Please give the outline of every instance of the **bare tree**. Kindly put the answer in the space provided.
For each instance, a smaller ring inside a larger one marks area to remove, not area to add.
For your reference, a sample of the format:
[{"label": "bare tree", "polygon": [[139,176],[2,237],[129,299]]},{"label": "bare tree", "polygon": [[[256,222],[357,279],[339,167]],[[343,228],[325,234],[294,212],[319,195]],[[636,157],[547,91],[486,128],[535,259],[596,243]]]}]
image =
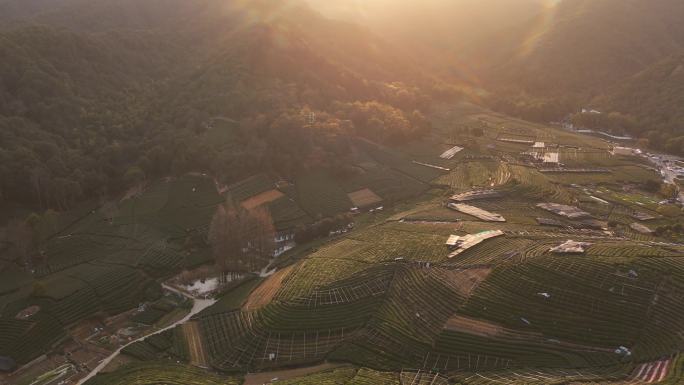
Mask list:
[{"label": "bare tree", "polygon": [[29,270],[33,268],[32,254],[34,246],[34,230],[25,221],[13,220],[7,225],[7,240],[12,244],[13,248],[22,262]]},{"label": "bare tree", "polygon": [[238,204],[237,207],[229,197],[225,203],[219,206],[212,220],[209,231],[209,241],[211,245],[217,268],[224,278],[227,273],[254,271],[263,268],[273,254],[275,246],[275,230],[269,211],[263,207],[247,210]]},{"label": "bare tree", "polygon": [[37,168],[31,172],[30,178],[35,195],[38,199],[41,208],[45,206],[48,199],[44,199],[45,191],[46,187],[45,186],[48,182],[49,176],[45,170],[40,168]]},{"label": "bare tree", "polygon": [[275,228],[269,210],[263,207],[257,207],[250,211],[250,219],[252,223],[252,231],[250,235],[252,258],[250,258],[251,266],[251,270],[257,270],[266,265],[272,256],[275,250]]},{"label": "bare tree", "polygon": [[221,274],[222,280],[224,275],[228,270],[229,238],[228,211],[225,204],[217,206],[217,210],[213,217],[210,225],[208,237],[211,245],[214,258],[217,268]]},{"label": "bare tree", "polygon": [[209,240],[213,250],[213,253],[218,270],[222,273],[222,280],[226,273],[239,271],[243,269],[240,263],[243,252],[242,241],[245,231],[245,216],[240,207],[236,207],[229,197],[224,204],[219,205],[210,225],[209,236]]}]

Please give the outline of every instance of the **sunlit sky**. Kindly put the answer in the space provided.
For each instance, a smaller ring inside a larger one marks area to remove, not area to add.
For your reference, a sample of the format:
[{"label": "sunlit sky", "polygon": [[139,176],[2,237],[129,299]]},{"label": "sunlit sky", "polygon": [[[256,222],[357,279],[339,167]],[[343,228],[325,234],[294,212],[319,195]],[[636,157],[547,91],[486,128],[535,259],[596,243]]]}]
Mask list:
[{"label": "sunlit sky", "polygon": [[427,11],[452,11],[460,9],[463,13],[482,12],[490,12],[495,14],[501,9],[496,9],[502,6],[506,9],[517,6],[529,6],[532,2],[546,6],[554,4],[559,0],[442,0],[305,0],[327,16],[344,18],[357,17],[375,18],[384,14],[390,15],[399,11],[423,13]]},{"label": "sunlit sky", "polygon": [[521,47],[519,53],[524,55],[547,29],[554,15],[553,10],[560,0],[304,0],[327,17],[350,21],[366,25],[380,34],[402,42],[413,40],[422,44],[428,44],[438,48],[440,44],[445,47],[456,48],[475,43],[481,38],[522,25],[529,27],[527,38]]}]

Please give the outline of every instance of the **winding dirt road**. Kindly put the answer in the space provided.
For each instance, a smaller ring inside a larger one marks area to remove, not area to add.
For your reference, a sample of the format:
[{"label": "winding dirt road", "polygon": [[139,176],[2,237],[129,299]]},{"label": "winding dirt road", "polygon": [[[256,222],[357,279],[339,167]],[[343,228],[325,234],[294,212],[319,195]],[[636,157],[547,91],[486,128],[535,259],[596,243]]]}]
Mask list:
[{"label": "winding dirt road", "polygon": [[115,358],[117,357],[124,348],[130,345],[143,340],[153,335],[159,334],[165,331],[173,328],[190,320],[192,317],[215,303],[216,299],[200,299],[193,297],[174,288],[166,285],[162,285],[163,288],[167,290],[181,295],[193,300],[193,306],[189,314],[188,314],[182,319],[162,329],[152,332],[126,344],[118,349],[102,361],[85,377],[80,380],[76,385],[82,385],[101,371]]}]

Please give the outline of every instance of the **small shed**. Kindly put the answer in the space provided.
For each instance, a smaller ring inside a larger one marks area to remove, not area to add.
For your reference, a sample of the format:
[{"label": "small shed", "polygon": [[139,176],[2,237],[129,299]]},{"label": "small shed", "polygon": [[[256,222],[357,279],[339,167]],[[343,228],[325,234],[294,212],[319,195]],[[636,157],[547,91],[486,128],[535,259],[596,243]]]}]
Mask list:
[{"label": "small shed", "polygon": [[654,233],[654,231],[648,227],[642,224],[635,222],[630,225],[631,229],[639,233],[649,235]]},{"label": "small shed", "polygon": [[446,242],[446,245],[450,248],[454,248],[458,247],[459,243],[460,243],[461,237],[457,235],[450,235]]},{"label": "small shed", "polygon": [[635,155],[636,151],[632,148],[624,147],[614,147],[612,151],[612,155],[629,156]]},{"label": "small shed", "polygon": [[558,164],[559,162],[559,153],[555,152],[550,152],[544,154],[543,162],[545,163]]},{"label": "small shed", "polygon": [[577,242],[572,240],[568,240],[568,241],[562,244],[557,246],[550,249],[550,251],[554,253],[567,254],[580,254],[585,252],[586,248],[592,244],[585,242]]}]

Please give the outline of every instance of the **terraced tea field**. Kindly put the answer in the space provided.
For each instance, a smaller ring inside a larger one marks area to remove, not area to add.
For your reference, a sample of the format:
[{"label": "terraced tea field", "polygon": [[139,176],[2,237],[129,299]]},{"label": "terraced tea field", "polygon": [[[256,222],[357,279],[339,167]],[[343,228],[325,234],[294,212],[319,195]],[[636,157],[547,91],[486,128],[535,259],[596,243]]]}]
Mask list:
[{"label": "terraced tea field", "polygon": [[131,365],[110,374],[101,375],[89,381],[88,385],[150,385],[154,384],[177,385],[238,385],[242,382],[238,378],[211,374],[191,366],[181,365],[176,365],[166,362],[143,364]]},{"label": "terraced tea field", "polygon": [[[684,246],[650,244],[637,241],[616,242],[612,237],[577,233],[576,238],[593,242],[586,255],[556,255],[548,251],[565,236],[546,232],[508,233],[505,237],[486,242],[450,262],[444,241],[450,233],[462,233],[461,223],[436,224],[388,221],[360,230],[307,256],[273,280],[266,280],[254,293],[269,293],[267,302],[226,313],[212,313],[198,318],[213,368],[222,371],[253,371],[300,365],[312,365],[327,358],[389,373],[376,380],[391,383],[406,377],[409,368],[426,374],[411,377],[446,383],[448,377],[472,383],[526,383],[553,383],[564,374],[578,381],[628,378],[629,366],[677,353],[684,345],[683,326],[674,321],[684,313],[683,297],[678,294],[684,284],[681,263]],[[358,383],[360,370],[342,369],[310,376],[293,383]],[[614,351],[622,345],[630,350],[628,358]],[[651,321],[668,328],[650,327]],[[669,264],[679,265],[676,270],[666,268]]]},{"label": "terraced tea field", "polygon": [[[332,370],[280,383],[391,384],[480,383],[525,384],[615,382],[641,378],[633,371],[652,372],[664,381],[678,369],[676,357],[684,348],[684,304],[681,293],[684,283],[684,245],[672,240],[641,238],[620,229],[634,219],[612,215],[618,226],[608,231],[585,228],[575,221],[556,217],[561,227],[554,228],[538,223],[537,217],[556,218],[536,206],[539,202],[576,204],[587,197],[571,184],[601,185],[611,192],[632,173],[637,183],[652,176],[648,173],[640,174],[641,166],[611,165],[602,154],[595,163],[618,168],[599,179],[567,179],[562,175],[542,173],[530,165],[514,164],[505,161],[462,161],[450,173],[435,177],[432,183],[446,185],[449,192],[466,190],[474,186],[495,187],[504,197],[472,204],[501,213],[510,220],[506,223],[489,223],[445,210],[443,196],[403,212],[397,212],[316,249],[262,283],[241,309],[224,313],[212,312],[198,318],[213,369],[220,371],[260,371],[295,366],[311,366],[326,360],[351,364],[356,367]],[[504,236],[483,242],[452,259],[445,243],[450,234],[463,235],[487,230],[503,230]],[[557,254],[550,250],[569,239],[590,244],[583,254]],[[600,205],[582,205],[596,220],[612,214]],[[559,133],[542,135],[547,141],[560,138],[583,143],[592,141]],[[425,178],[405,167],[396,170],[425,182]],[[375,162],[392,163],[390,154],[374,157]],[[360,191],[363,186],[351,184],[341,190]],[[577,156],[577,162],[595,162],[591,157]],[[534,126],[529,133],[541,135]]]},{"label": "terraced tea field", "polygon": [[[656,192],[646,190],[657,175],[639,162],[613,158],[601,140],[476,110],[462,116],[457,127],[441,124],[429,138],[398,150],[359,140],[349,154],[345,176],[319,167],[301,172],[290,180],[263,174],[229,185],[222,196],[211,179],[195,176],[156,182],[139,195],[85,213],[42,244],[44,257],[33,274],[3,267],[0,288],[0,355],[9,355],[23,365],[70,338],[73,327],[84,320],[120,314],[147,302],[147,306],[129,317],[139,324],[154,324],[175,310],[164,306],[160,283],[186,268],[213,265],[205,234],[216,206],[228,196],[242,204],[268,207],[278,231],[291,231],[348,211],[353,206],[385,206],[383,210],[356,214],[354,230],[299,245],[295,251],[273,261],[278,270],[253,275],[218,292],[216,304],[195,315],[189,322],[124,348],[116,367],[87,381],[87,385],[132,384],[250,384],[257,380],[285,384],[387,385],[504,384],[579,384],[682,383],[682,355],[684,351],[684,236],[675,230],[684,222],[682,210],[671,204],[665,213]],[[562,148],[561,154],[572,167],[606,168],[602,173],[548,172],[524,156],[530,141],[542,141]],[[452,195],[475,189],[495,189],[495,198],[469,201],[469,205],[504,216],[506,222],[490,222],[446,208]],[[443,151],[458,144],[465,148],[451,159],[439,158]],[[468,244],[468,235],[497,234],[477,244]],[[637,222],[659,231],[646,235],[632,230]],[[582,245],[583,250],[557,248],[570,240]],[[482,137],[467,136],[472,125],[482,128]],[[495,140],[501,138],[530,138],[524,142]]]},{"label": "terraced tea field", "polygon": [[[68,330],[84,319],[118,314],[130,310],[147,301],[154,301],[161,297],[161,288],[157,279],[199,262],[181,251],[181,247],[173,241],[176,236],[205,231],[216,204],[222,201],[210,179],[190,176],[184,178],[154,184],[142,194],[112,205],[91,210],[78,220],[63,228],[42,245],[43,260],[36,268],[32,278],[19,274],[0,300],[0,321],[8,326],[2,329],[4,343],[0,344],[0,355],[10,356],[19,364],[27,363],[52,349],[53,345],[68,338]],[[144,324],[152,324],[173,309],[151,309],[134,320]],[[31,306],[39,309],[35,315],[21,320],[14,319],[17,314]],[[10,270],[3,270],[1,274],[9,274]]]}]

